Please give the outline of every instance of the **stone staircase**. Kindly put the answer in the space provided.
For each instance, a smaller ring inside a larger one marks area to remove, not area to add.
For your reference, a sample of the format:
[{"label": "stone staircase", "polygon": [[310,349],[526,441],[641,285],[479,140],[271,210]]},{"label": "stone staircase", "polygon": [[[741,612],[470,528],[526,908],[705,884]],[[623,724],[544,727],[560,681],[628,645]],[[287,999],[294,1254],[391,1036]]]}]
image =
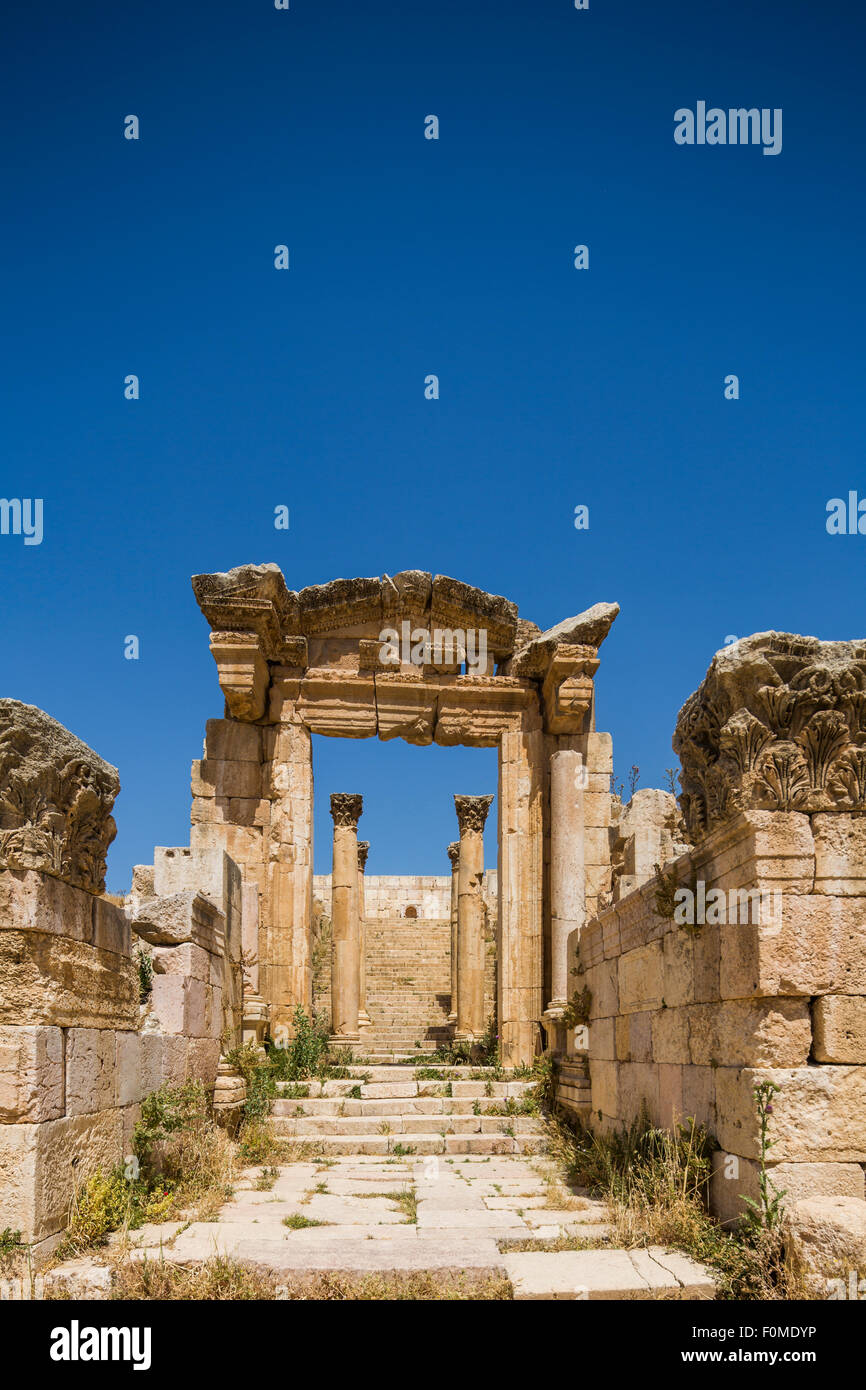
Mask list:
[{"label": "stone staircase", "polygon": [[468,1068],[442,1067],[442,1079],[418,1079],[412,1065],[353,1067],[350,1079],[308,1083],[309,1095],[298,1098],[282,1095],[273,1104],[273,1128],[279,1137],[316,1146],[327,1155],[351,1155],[520,1155],[543,1151],[543,1125],[534,1114],[496,1113],[516,1110],[534,1082],[520,1080],[484,1080],[460,1080]]},{"label": "stone staircase", "polygon": [[447,1041],[452,1033],[447,1020],[451,1008],[450,949],[450,920],[391,917],[366,922],[367,990],[367,1010],[373,1025],[362,1032],[361,1049],[366,1053],[412,1053],[418,1043],[428,1051]]}]

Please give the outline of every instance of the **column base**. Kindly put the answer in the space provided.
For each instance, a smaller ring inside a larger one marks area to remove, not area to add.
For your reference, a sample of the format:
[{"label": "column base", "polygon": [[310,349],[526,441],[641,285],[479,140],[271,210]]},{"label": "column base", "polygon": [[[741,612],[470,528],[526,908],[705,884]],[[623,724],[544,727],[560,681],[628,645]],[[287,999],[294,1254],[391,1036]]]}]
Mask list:
[{"label": "column base", "polygon": [[561,1056],[565,1052],[567,1040],[567,1030],[563,1021],[567,1004],[567,1000],[552,1000],[542,1016],[542,1020],[547,1032],[549,1051]]},{"label": "column base", "polygon": [[355,1032],[330,1035],[328,1039],[329,1047],[335,1048],[354,1045],[360,1042],[360,1032]]},{"label": "column base", "polygon": [[358,1018],[359,1029],[372,1027],[372,1020],[366,1010],[360,1010]]},{"label": "column base", "polygon": [[456,1013],[452,1013],[446,1018],[447,1025],[451,1027],[455,1027],[457,1022],[457,1017]]}]

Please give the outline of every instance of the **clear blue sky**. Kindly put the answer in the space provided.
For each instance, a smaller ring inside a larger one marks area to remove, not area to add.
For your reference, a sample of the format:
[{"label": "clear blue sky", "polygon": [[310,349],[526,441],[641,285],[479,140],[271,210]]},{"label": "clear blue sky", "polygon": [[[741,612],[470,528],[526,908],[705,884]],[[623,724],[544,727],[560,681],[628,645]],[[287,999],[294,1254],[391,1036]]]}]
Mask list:
[{"label": "clear blue sky", "polygon": [[[108,886],[121,891],[155,845],[188,843],[189,766],[222,699],[189,576],[249,562],[279,562],[290,587],[416,567],[455,576],[516,600],[522,614],[545,627],[602,599],[622,604],[597,676],[599,727],[613,731],[619,778],[636,762],[644,785],[662,784],[676,713],[727,636],[775,627],[831,638],[866,635],[862,601],[866,537],[828,537],[826,500],[866,486],[863,444],[863,7],[852,0],[734,0],[719,6],[596,0],[582,13],[567,0],[294,0],[284,13],[267,0],[77,4],[8,0],[4,6],[2,298],[5,312],[0,496],[44,498],[44,543],[0,535],[2,693],[42,706],[121,769]],[[316,739],[318,870],[328,869],[329,791],[363,790],[371,872],[448,872],[443,847],[457,832],[451,792],[495,790],[495,754]],[[783,152],[675,145],[673,111],[696,103],[783,108]],[[590,271],[573,269],[574,244],[590,245]],[[141,400],[123,400],[127,373],[141,377]],[[741,399],[723,399],[725,374],[739,374]],[[289,244],[291,270],[273,269],[276,244]],[[423,399],[427,373],[441,377],[440,401]],[[123,139],[125,115],[141,118],[140,141]],[[590,506],[590,531],[573,529],[576,504]],[[439,142],[423,139],[425,115],[441,118]],[[123,638],[139,635],[141,660],[124,660]],[[276,505],[290,506],[290,530],[273,529]]]}]

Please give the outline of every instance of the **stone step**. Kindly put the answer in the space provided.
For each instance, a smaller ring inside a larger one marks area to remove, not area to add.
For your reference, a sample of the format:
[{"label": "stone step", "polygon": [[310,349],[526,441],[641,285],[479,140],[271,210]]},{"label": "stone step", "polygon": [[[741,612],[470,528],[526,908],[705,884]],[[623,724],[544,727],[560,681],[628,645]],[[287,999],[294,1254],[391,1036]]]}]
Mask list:
[{"label": "stone step", "polygon": [[511,1130],[517,1135],[542,1133],[541,1121],[531,1116],[511,1116],[457,1115],[450,1113],[425,1115],[413,1113],[383,1117],[372,1116],[274,1117],[272,1121],[274,1132],[281,1137],[295,1137],[363,1135],[367,1136],[413,1134],[503,1134]]},{"label": "stone step", "polygon": [[[345,1096],[357,1085],[360,1089],[360,1099],[411,1099],[418,1096],[440,1096],[442,1087],[450,1084],[453,1099],[491,1099],[511,1097],[520,1098],[534,1083],[524,1081],[496,1082],[473,1082],[425,1080],[372,1081],[368,1083],[349,1078],[345,1080],[315,1081],[298,1083],[309,1087],[309,1097],[324,1096],[328,1097]],[[286,1099],[294,1099],[290,1094]]]},{"label": "stone step", "polygon": [[[394,1115],[448,1115],[463,1116],[475,1114],[478,1105],[482,1115],[491,1107],[505,1104],[500,1100],[486,1097],[481,1101],[468,1098],[430,1097],[411,1099],[361,1099],[333,1097],[314,1097],[303,1099],[276,1099],[272,1106],[272,1114],[283,1118],[345,1116],[378,1117],[382,1120]],[[498,1116],[505,1119],[509,1116]]]},{"label": "stone step", "polygon": [[501,1134],[435,1135],[410,1131],[388,1136],[356,1134],[341,1136],[328,1135],[310,1136],[304,1142],[313,1143],[325,1153],[336,1155],[354,1155],[399,1156],[395,1151],[397,1144],[401,1146],[403,1152],[422,1156],[438,1154],[455,1155],[506,1155],[533,1154],[543,1151],[543,1140],[540,1135],[518,1134],[516,1138]]}]

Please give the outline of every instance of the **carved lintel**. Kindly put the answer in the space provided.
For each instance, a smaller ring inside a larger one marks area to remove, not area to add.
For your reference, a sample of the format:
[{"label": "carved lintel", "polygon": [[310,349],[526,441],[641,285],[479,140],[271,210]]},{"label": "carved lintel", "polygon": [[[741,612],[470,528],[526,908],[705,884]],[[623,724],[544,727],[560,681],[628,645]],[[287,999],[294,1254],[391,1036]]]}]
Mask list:
[{"label": "carved lintel", "polygon": [[232,717],[249,722],[260,719],[264,715],[269,683],[269,669],[256,634],[249,632],[213,632],[210,641],[210,648],[218,669],[218,679]]}]

